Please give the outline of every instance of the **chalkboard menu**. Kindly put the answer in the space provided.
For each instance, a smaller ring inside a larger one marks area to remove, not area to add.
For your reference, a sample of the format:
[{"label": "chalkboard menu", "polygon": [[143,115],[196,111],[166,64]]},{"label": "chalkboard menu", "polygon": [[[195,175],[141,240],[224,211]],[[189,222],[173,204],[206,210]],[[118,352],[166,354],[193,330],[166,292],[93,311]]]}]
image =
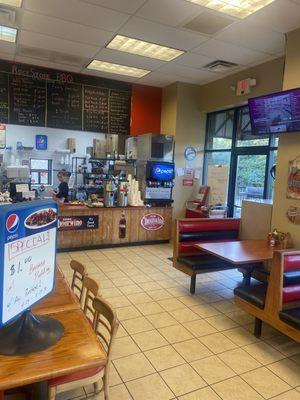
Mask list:
[{"label": "chalkboard menu", "polygon": [[10,115],[9,122],[13,124],[36,126],[45,126],[46,104],[46,81],[23,76],[9,76],[9,92],[10,102],[9,100]]},{"label": "chalkboard menu", "polygon": [[58,82],[47,82],[47,127],[67,129],[82,130],[82,86],[77,84],[69,84]]},{"label": "chalkboard menu", "polygon": [[110,133],[112,134],[125,135],[129,135],[130,119],[130,114],[131,96],[129,92],[111,89],[110,92],[109,119]]},{"label": "chalkboard menu", "polygon": [[0,73],[0,124],[4,124],[8,123],[8,112],[9,108],[8,99],[8,75],[3,73]]},{"label": "chalkboard menu", "polygon": [[109,133],[109,90],[107,89],[89,86],[84,86],[84,106],[83,104],[84,115],[83,130],[95,132]]}]

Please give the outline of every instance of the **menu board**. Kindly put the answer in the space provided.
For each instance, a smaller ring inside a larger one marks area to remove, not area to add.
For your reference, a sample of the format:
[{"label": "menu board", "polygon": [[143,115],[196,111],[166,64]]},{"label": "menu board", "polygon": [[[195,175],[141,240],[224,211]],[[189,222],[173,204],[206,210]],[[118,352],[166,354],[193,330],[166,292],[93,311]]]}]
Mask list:
[{"label": "menu board", "polygon": [[46,104],[46,85],[45,81],[29,77],[21,76],[12,76],[9,77],[9,103],[10,115],[9,122],[13,124],[36,126],[45,126]]},{"label": "menu board", "polygon": [[129,92],[111,89],[110,92],[110,103],[109,108],[110,112],[109,123],[110,128],[109,131],[110,134],[129,135],[130,125],[130,116],[131,96]]},{"label": "menu board", "polygon": [[58,82],[48,82],[47,87],[47,127],[67,129],[82,130],[82,86],[77,84],[64,83]]},{"label": "menu board", "polygon": [[0,73],[0,124],[4,124],[8,123],[9,107],[8,100],[8,75],[3,73]]},{"label": "menu board", "polygon": [[0,305],[0,325],[1,327],[20,314],[25,311],[52,291],[54,286],[56,247],[57,221],[57,205],[54,201],[44,202],[40,201],[29,205],[19,204],[6,206],[2,206],[0,211],[1,227],[1,242]]},{"label": "menu board", "polygon": [[104,88],[88,86],[84,86],[83,116],[84,120],[83,125],[83,129],[87,131],[106,133],[109,133],[109,90]]}]

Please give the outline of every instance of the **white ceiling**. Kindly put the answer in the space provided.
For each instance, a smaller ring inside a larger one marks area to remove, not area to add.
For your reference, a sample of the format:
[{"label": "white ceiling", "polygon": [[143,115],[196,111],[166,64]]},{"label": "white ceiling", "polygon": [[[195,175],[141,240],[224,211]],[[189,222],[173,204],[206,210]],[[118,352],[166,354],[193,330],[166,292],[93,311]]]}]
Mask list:
[{"label": "white ceiling", "polygon": [[[16,45],[0,41],[0,58],[26,63],[101,76],[144,84],[162,87],[176,81],[202,84],[213,81],[251,66],[256,65],[284,54],[285,42],[285,33],[300,27],[300,0],[277,0],[244,20],[240,20],[226,16],[233,23],[213,35],[209,35],[184,28],[186,24],[203,13],[224,15],[184,0],[23,0],[22,8],[17,10],[15,21],[9,24],[19,29]],[[106,45],[117,33],[183,50],[187,52],[171,62],[166,62],[106,49]],[[143,78],[139,79],[86,70],[86,65],[94,58],[102,60],[151,70],[152,72]],[[240,65],[225,74],[215,73],[203,69],[204,65],[217,59],[233,62]],[[0,12],[0,23],[4,23]]]}]

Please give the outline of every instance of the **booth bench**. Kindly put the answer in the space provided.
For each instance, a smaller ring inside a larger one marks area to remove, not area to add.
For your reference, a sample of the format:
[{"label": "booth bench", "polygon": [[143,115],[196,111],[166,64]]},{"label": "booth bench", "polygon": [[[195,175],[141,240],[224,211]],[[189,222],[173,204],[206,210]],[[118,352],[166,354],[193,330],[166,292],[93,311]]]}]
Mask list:
[{"label": "booth bench", "polygon": [[256,337],[261,337],[261,332],[262,322],[266,322],[274,328],[298,342],[300,342],[300,251],[290,251],[282,250],[280,251],[275,251],[272,262],[272,266],[269,278],[267,284],[258,283],[254,281],[248,286],[243,286],[237,287],[234,291],[234,302],[245,311],[255,317],[255,328],[254,333]]},{"label": "booth bench", "polygon": [[237,267],[215,256],[208,254],[196,249],[195,244],[199,244],[205,242],[212,242],[238,240],[240,219],[233,218],[223,219],[201,218],[186,218],[184,219],[177,219],[175,223],[174,243],[173,254],[173,266],[191,277],[190,293],[194,294],[196,286],[196,275],[202,273],[238,268]]}]

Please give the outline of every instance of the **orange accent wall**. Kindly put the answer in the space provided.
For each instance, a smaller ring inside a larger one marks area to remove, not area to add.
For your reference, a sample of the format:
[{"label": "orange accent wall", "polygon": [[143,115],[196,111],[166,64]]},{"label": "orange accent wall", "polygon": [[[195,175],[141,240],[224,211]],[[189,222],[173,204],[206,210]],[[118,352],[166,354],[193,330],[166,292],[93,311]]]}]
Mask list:
[{"label": "orange accent wall", "polygon": [[132,86],[131,118],[131,129],[130,131],[132,136],[137,136],[141,134],[148,133],[160,133],[161,127],[161,111],[162,93],[162,89],[160,88],[142,85],[134,84]]}]

